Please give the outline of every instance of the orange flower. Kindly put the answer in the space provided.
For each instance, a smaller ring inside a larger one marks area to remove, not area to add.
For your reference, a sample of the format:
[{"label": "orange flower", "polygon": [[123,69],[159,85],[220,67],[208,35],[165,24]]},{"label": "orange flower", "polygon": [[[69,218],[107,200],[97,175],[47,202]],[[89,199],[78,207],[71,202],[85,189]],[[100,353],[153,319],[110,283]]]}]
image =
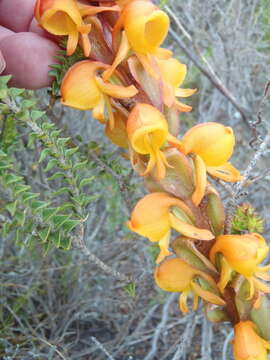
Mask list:
[{"label": "orange flower", "polygon": [[206,240],[210,240],[214,238],[214,236],[208,229],[200,229],[193,225],[194,219],[194,215],[186,204],[179,199],[162,192],[155,192],[147,195],[138,202],[133,211],[128,225],[131,230],[143,236],[147,237],[150,241],[159,243],[161,251],[156,263],[162,262],[163,258],[171,254],[171,253],[168,249],[170,240],[171,228],[192,239]]},{"label": "orange flower", "polygon": [[126,87],[112,84],[108,82],[104,82],[98,74],[100,71],[104,71],[109,66],[99,62],[94,62],[89,60],[85,60],[76,63],[68,70],[62,82],[61,89],[62,103],[65,105],[82,110],[93,110],[93,117],[103,123],[105,119],[105,105],[107,108],[111,130],[114,126],[114,117],[110,97],[121,99],[132,97],[137,94],[137,90],[133,85]]},{"label": "orange flower", "polygon": [[90,56],[91,47],[88,35],[91,29],[91,24],[85,24],[82,18],[84,16],[95,15],[103,11],[119,11],[119,7],[115,6],[111,7],[105,7],[99,6],[99,7],[82,4],[74,0],[37,0],[35,8],[35,16],[40,25],[46,30],[52,34],[57,35],[68,35],[67,50],[67,56],[72,55],[76,49],[80,37],[83,50],[86,57]]},{"label": "orange flower", "polygon": [[163,92],[164,102],[168,107],[175,106],[179,111],[184,112],[188,112],[192,110],[192,107],[184,104],[176,100],[175,97],[188,97],[192,95],[196,92],[196,89],[184,89],[179,87],[183,82],[186,76],[187,70],[186,65],[181,63],[174,58],[165,59],[161,59],[157,58],[156,60],[158,64],[161,73],[161,77],[163,84]]},{"label": "orange flower", "polygon": [[[166,13],[162,11],[150,1],[146,0],[135,0],[131,1],[120,2],[121,6],[125,2],[121,14],[113,30],[113,41],[114,47],[117,51],[114,62],[109,70],[104,75],[107,80],[116,68],[128,55],[131,48],[136,54],[138,58],[147,71],[153,76],[158,76],[152,67],[153,63],[151,55],[159,53],[161,51],[166,54],[169,52],[160,50],[159,47],[164,40],[168,32],[169,26],[169,18]],[[115,45],[118,41],[118,35],[122,28],[123,30],[120,36],[120,45]]]},{"label": "orange flower", "polygon": [[264,238],[260,235],[255,233],[250,234],[240,235],[224,235],[218,236],[210,252],[210,259],[214,264],[216,261],[216,255],[220,253],[224,256],[220,259],[221,269],[221,277],[218,285],[221,291],[223,292],[226,286],[233,276],[233,272],[235,271],[244,276],[248,281],[250,285],[250,298],[253,297],[255,289],[264,292],[270,293],[270,287],[259,281],[256,277],[266,280],[270,280],[270,276],[264,273],[270,269],[270,265],[263,267],[258,266],[266,257],[269,251],[269,249]]},{"label": "orange flower", "polygon": [[233,342],[233,349],[235,360],[267,360],[267,352],[270,348],[270,342],[265,340],[258,335],[256,331],[256,327],[254,323],[250,321],[242,321],[236,324],[234,329],[235,335]]},{"label": "orange flower", "polygon": [[[190,293],[194,295],[193,310],[196,310],[198,306],[198,296],[202,297],[206,301],[218,305],[225,305],[225,302],[217,295],[218,291],[214,280],[207,274],[193,267],[180,258],[173,258],[171,259],[167,259],[155,269],[155,282],[163,290],[171,292],[182,292],[179,298],[179,307],[182,312],[188,312],[187,302],[187,298]],[[200,279],[207,283],[213,290],[213,292],[203,289],[200,283]]]},{"label": "orange flower", "polygon": [[228,161],[233,152],[235,141],[233,131],[230,127],[226,127],[218,123],[210,122],[197,125],[191,128],[184,136],[182,140],[182,151],[186,154],[193,153],[195,156],[194,161],[196,176],[196,189],[192,197],[194,204],[198,205],[201,201],[204,195],[207,181],[206,178],[206,172],[213,176],[225,181],[234,182],[241,180],[241,176],[238,170],[231,165]]},{"label": "orange flower", "polygon": [[121,28],[124,28],[128,41],[132,49],[136,52],[142,54],[155,53],[167,35],[169,27],[169,18],[166,13],[162,11],[150,1],[146,0],[135,0],[127,3],[123,10],[117,23],[115,26],[114,33],[118,33]]},{"label": "orange flower", "polygon": [[162,113],[152,106],[147,104],[137,104],[130,113],[127,124],[127,131],[129,139],[133,149],[138,153],[144,155],[149,154],[150,158],[146,169],[142,175],[147,175],[155,166],[157,170],[157,178],[160,179],[164,178],[166,170],[164,166],[169,166],[163,153],[160,149],[165,143],[167,140],[177,144],[180,142],[169,133],[167,122]]}]

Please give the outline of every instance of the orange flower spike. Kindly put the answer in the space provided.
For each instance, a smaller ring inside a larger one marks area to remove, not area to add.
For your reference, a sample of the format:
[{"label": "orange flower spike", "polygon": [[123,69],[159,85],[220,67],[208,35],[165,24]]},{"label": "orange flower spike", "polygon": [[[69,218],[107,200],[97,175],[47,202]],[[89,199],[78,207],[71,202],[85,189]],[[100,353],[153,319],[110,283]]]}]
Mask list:
[{"label": "orange flower spike", "polygon": [[52,34],[61,36],[66,35],[68,36],[67,49],[67,55],[69,56],[73,54],[76,49],[79,39],[79,33],[82,39],[84,54],[87,58],[90,54],[91,48],[87,34],[91,31],[91,24],[84,24],[77,2],[74,0],[40,0],[36,3],[35,12],[35,16],[40,25],[46,30]]},{"label": "orange flower spike", "polygon": [[[151,242],[158,242],[161,250],[161,252],[157,260],[157,264],[166,256],[171,254],[169,250],[168,251],[171,229],[172,228],[190,238],[204,240],[210,240],[214,238],[214,235],[208,230],[204,229],[200,229],[192,225],[193,219],[193,214],[189,208],[179,199],[162,192],[155,192],[147,195],[139,201],[133,210],[130,221],[128,221],[128,227],[133,231],[148,238]],[[184,215],[181,219],[172,213],[170,208],[175,206]]]},{"label": "orange flower spike", "polygon": [[109,67],[108,65],[98,62],[94,62],[89,60],[83,60],[73,65],[66,73],[62,81],[61,89],[62,103],[65,105],[82,110],[93,110],[93,117],[102,122],[105,120],[105,105],[108,109],[109,121],[112,130],[114,126],[114,120],[111,106],[110,97],[114,97],[118,99],[128,98],[137,94],[137,90],[133,85],[126,87],[105,82],[98,75],[99,71],[103,71]]},{"label": "orange flower spike", "polygon": [[193,294],[194,296],[193,310],[196,310],[198,305],[198,297],[202,297],[206,301],[218,305],[225,305],[225,302],[217,295],[207,290],[204,290],[196,281],[197,278],[201,278],[216,289],[216,285],[213,279],[208,275],[198,269],[194,268],[183,260],[178,258],[174,258],[170,259],[167,259],[155,269],[154,275],[156,284],[163,290],[171,292],[182,292],[179,298],[179,307],[182,312],[188,312],[188,309],[186,301],[189,294]]},{"label": "orange flower spike", "polygon": [[232,277],[234,271],[235,271],[244,276],[248,281],[250,285],[250,298],[253,297],[255,290],[270,293],[270,287],[260,281],[256,277],[266,280],[270,280],[269,276],[264,273],[270,269],[270,265],[263,267],[258,266],[266,257],[269,251],[269,249],[264,238],[260,235],[255,233],[240,235],[224,235],[218,236],[210,252],[210,260],[215,263],[218,252],[224,256],[221,259],[221,277],[219,283],[219,287],[222,292]]},{"label": "orange flower spike", "polygon": [[[210,175],[218,178],[224,181],[231,182],[235,182],[241,180],[241,176],[238,170],[229,163],[227,162],[232,155],[235,143],[235,139],[233,131],[230,127],[226,127],[221,124],[212,122],[208,122],[194,126],[185,134],[182,140],[182,150],[184,154],[193,153],[202,160],[195,161],[195,166],[201,164],[199,167],[199,173],[195,175],[197,180],[196,186],[201,189],[196,193],[205,194],[205,176],[201,161],[205,163],[206,170]],[[195,204],[198,205],[202,198],[196,196]]]},{"label": "orange flower spike", "polygon": [[156,167],[158,180],[164,178],[166,171],[166,166],[170,166],[167,162],[163,153],[160,149],[165,143],[168,140],[177,144],[180,142],[175,138],[169,134],[168,125],[166,120],[162,113],[154,107],[148,104],[137,104],[130,113],[127,124],[127,131],[129,139],[133,149],[138,153],[144,155],[149,154],[150,158],[146,169],[142,176],[146,175]]},{"label": "orange flower spike", "polygon": [[256,330],[256,327],[254,323],[250,321],[242,321],[236,324],[234,329],[235,335],[233,342],[233,348],[234,356],[235,360],[267,360],[267,352],[270,348],[270,342],[265,340],[259,336]]}]

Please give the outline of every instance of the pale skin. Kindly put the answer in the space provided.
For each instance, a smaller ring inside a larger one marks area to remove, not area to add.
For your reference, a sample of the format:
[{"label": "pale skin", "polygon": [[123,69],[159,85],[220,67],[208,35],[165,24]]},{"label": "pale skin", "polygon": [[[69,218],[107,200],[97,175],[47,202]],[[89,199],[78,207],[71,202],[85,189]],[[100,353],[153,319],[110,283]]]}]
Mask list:
[{"label": "pale skin", "polygon": [[56,62],[54,57],[59,49],[54,38],[39,27],[34,17],[34,7],[36,0],[0,0],[0,74],[5,75],[12,74],[12,79],[9,85],[13,86],[31,89],[37,89],[49,86],[52,80],[48,75],[49,65]]}]

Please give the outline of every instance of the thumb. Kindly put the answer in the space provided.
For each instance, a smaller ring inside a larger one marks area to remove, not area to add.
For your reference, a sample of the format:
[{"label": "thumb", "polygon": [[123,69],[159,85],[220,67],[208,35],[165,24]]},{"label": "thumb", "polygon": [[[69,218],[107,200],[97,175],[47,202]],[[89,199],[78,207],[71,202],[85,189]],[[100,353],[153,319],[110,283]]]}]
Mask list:
[{"label": "thumb", "polygon": [[2,73],[6,66],[6,63],[2,53],[0,49],[0,74]]}]

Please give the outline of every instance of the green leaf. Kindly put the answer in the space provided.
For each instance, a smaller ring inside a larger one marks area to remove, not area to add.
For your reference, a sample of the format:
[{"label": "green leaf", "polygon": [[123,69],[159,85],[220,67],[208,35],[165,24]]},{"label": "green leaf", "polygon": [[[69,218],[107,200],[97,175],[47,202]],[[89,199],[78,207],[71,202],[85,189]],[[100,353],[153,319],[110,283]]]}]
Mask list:
[{"label": "green leaf", "polygon": [[125,291],[130,295],[128,296],[135,297],[136,293],[136,283],[134,282],[132,282],[128,284],[124,287]]},{"label": "green leaf", "polygon": [[13,114],[9,116],[7,116],[4,122],[4,126],[3,129],[1,136],[1,144],[4,149],[8,149],[10,145],[14,144],[16,137],[17,133],[15,123]]},{"label": "green leaf", "polygon": [[36,100],[28,100],[26,99],[22,101],[21,105],[22,109],[28,109],[32,107],[36,104]]},{"label": "green leaf", "polygon": [[48,241],[46,242],[45,242],[43,246],[44,250],[44,255],[45,257],[48,253],[50,249],[51,250],[53,247],[53,242]]},{"label": "green leaf", "polygon": [[51,233],[48,238],[49,241],[51,242],[58,248],[60,247],[61,239],[61,233],[60,231],[56,231],[58,232]]},{"label": "green leaf", "polygon": [[32,188],[29,185],[19,184],[14,187],[14,192],[16,196],[23,192],[27,191]]},{"label": "green leaf", "polygon": [[0,88],[4,87],[8,83],[12,76],[11,75],[7,75],[5,76],[0,76]]},{"label": "green leaf", "polygon": [[40,163],[49,155],[51,151],[47,148],[43,149],[40,155],[38,162]]},{"label": "green leaf", "polygon": [[0,158],[7,158],[7,154],[5,152],[0,149]]},{"label": "green leaf", "polygon": [[58,161],[55,159],[51,159],[48,163],[44,171],[47,172],[54,168],[54,167],[58,166]]},{"label": "green leaf", "polygon": [[56,144],[58,147],[63,147],[70,139],[70,137],[65,137],[67,138],[62,137],[62,138],[57,139]]},{"label": "green leaf", "polygon": [[18,225],[23,226],[24,226],[26,218],[27,209],[23,210],[25,211],[18,212],[16,213],[15,218],[18,224]]},{"label": "green leaf", "polygon": [[37,211],[37,212],[42,209],[49,206],[50,204],[50,202],[48,201],[44,201],[34,200],[33,202],[32,200],[31,206],[32,210]]},{"label": "green leaf", "polygon": [[82,206],[86,207],[87,205],[96,200],[100,197],[100,194],[94,194],[96,195],[92,195],[86,196],[85,194],[82,202]]},{"label": "green leaf", "polygon": [[58,172],[54,173],[51,177],[47,177],[49,178],[47,179],[51,181],[56,179],[58,178],[65,177],[66,175],[65,173],[61,172]]},{"label": "green leaf", "polygon": [[72,241],[72,237],[70,236],[66,236],[68,235],[64,236],[63,236],[61,240],[60,246],[65,250],[70,250]]},{"label": "green leaf", "polygon": [[0,170],[8,169],[9,168],[13,168],[13,165],[11,164],[5,163],[0,161]]},{"label": "green leaf", "polygon": [[55,130],[51,132],[50,136],[53,138],[58,138],[61,132],[61,130]]},{"label": "green leaf", "polygon": [[46,228],[38,232],[39,237],[41,238],[42,242],[46,242],[50,233],[51,229],[51,227],[47,227],[49,228]]},{"label": "green leaf", "polygon": [[16,211],[17,205],[17,200],[15,201],[10,203],[5,206],[5,207],[11,215],[11,216],[15,216],[14,215]]},{"label": "green leaf", "polygon": [[64,188],[61,188],[58,190],[52,193],[51,196],[54,197],[61,195],[65,193],[69,193],[70,191],[71,190],[67,187],[62,187]]},{"label": "green leaf", "polygon": [[30,114],[31,114],[31,117],[33,121],[36,121],[46,114],[46,112],[45,111],[33,110],[32,110]]},{"label": "green leaf", "polygon": [[54,124],[53,124],[49,122],[43,122],[41,126],[42,130],[47,131],[45,130],[49,130],[53,128],[54,128]]},{"label": "green leaf", "polygon": [[51,218],[51,220],[52,222],[56,228],[60,228],[66,221],[68,221],[71,215],[56,215]]},{"label": "green leaf", "polygon": [[10,96],[14,98],[21,95],[25,92],[25,89],[21,88],[9,88],[9,90],[8,91]]},{"label": "green leaf", "polygon": [[75,205],[74,204],[70,202],[67,202],[59,206],[59,211],[64,212],[65,212],[66,209],[70,209],[70,208],[74,209],[75,207]]},{"label": "green leaf", "polygon": [[22,198],[24,202],[26,202],[37,197],[39,197],[39,194],[38,193],[26,192],[22,194]]},{"label": "green leaf", "polygon": [[79,170],[77,169],[85,168],[88,163],[88,160],[87,160],[80,162],[76,163],[73,167],[74,170]]},{"label": "green leaf", "polygon": [[5,177],[5,181],[6,185],[9,185],[17,182],[23,180],[23,177],[22,176],[18,176],[13,174],[9,174]]},{"label": "green leaf", "polygon": [[81,221],[79,220],[69,220],[65,222],[62,226],[62,230],[67,233],[71,232],[74,228],[80,224],[81,224]]},{"label": "green leaf", "polygon": [[78,151],[79,147],[75,147],[67,150],[65,150],[64,155],[65,153],[65,157],[69,158],[70,157],[75,153]]},{"label": "green leaf", "polygon": [[84,178],[83,181],[82,179],[79,185],[79,189],[80,189],[86,185],[90,184],[93,180],[94,180],[95,176],[92,176],[88,178]]},{"label": "green leaf", "polygon": [[43,209],[42,214],[43,217],[45,221],[49,221],[54,215],[56,215],[59,210],[59,208],[45,208],[47,209]]}]

